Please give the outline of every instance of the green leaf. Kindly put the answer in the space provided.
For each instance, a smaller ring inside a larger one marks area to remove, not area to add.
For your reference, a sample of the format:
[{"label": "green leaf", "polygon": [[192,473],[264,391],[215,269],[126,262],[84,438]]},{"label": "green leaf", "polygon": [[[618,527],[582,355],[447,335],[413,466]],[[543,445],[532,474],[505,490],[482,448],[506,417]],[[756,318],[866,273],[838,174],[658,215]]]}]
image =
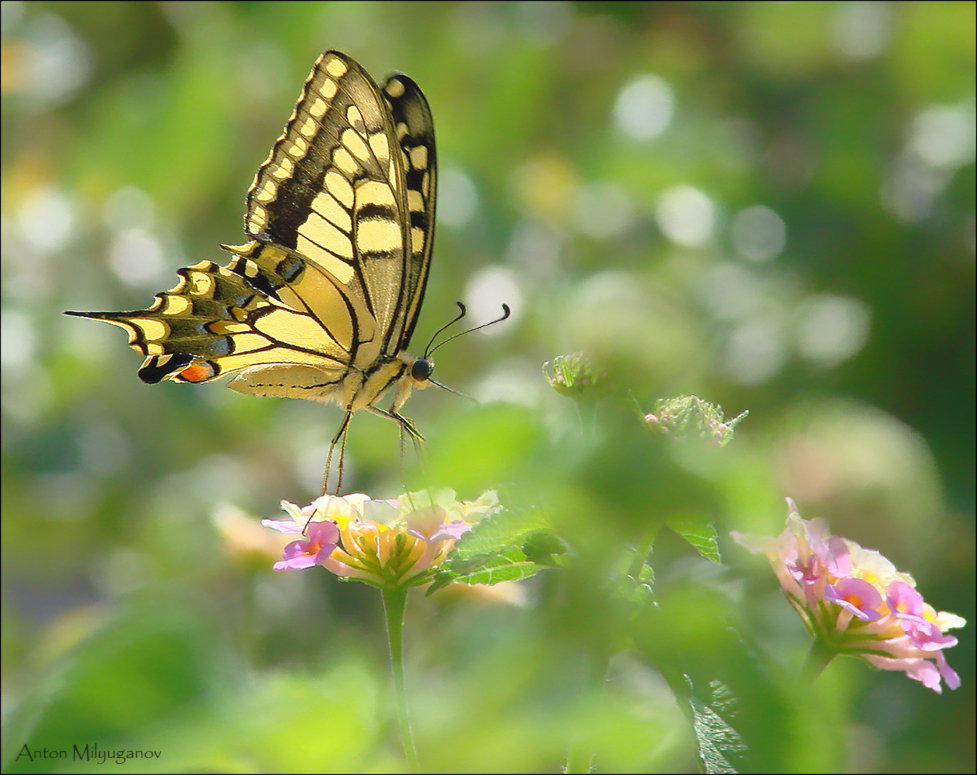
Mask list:
[{"label": "green leaf", "polygon": [[557,564],[560,555],[566,552],[566,544],[554,534],[548,520],[539,512],[522,513],[503,512],[481,520],[460,540],[428,590],[429,594],[453,582],[471,584],[493,584],[530,577],[543,568]]},{"label": "green leaf", "polygon": [[569,549],[568,544],[560,537],[553,532],[545,531],[539,531],[529,536],[522,546],[523,551],[528,559],[538,564],[551,566],[560,564],[561,556],[567,553]]},{"label": "green leaf", "polygon": [[523,544],[535,534],[542,532],[552,532],[552,527],[548,519],[540,512],[517,513],[509,511],[504,511],[483,519],[474,525],[460,540],[452,552],[450,562],[469,560],[487,554],[497,553],[515,544]]},{"label": "green leaf", "polygon": [[718,545],[718,535],[712,522],[703,517],[689,517],[672,517],[667,520],[668,526],[695,549],[698,554],[704,558],[718,564],[721,562],[721,558]]},{"label": "green leaf", "polygon": [[[486,584],[490,585],[503,581],[510,581],[530,577],[545,567],[528,559],[520,549],[514,547],[509,550],[487,558],[483,564],[468,571],[456,573],[447,581],[471,584]],[[434,584],[439,584],[442,580],[439,576]]]},{"label": "green leaf", "polygon": [[709,702],[704,702],[692,693],[689,698],[694,729],[702,762],[706,773],[735,773],[739,771],[729,759],[737,760],[747,751],[747,747],[741,735],[727,722],[726,717],[730,712],[732,703],[730,690],[719,681],[712,681],[710,687],[712,696]]}]

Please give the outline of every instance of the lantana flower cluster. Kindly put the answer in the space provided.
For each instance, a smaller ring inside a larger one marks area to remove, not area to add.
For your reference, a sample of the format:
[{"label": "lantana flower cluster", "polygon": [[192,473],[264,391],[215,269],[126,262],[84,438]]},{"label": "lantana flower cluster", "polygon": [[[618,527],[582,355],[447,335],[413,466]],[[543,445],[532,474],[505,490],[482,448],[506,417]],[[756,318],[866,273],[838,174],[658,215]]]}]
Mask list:
[{"label": "lantana flower cluster", "polygon": [[865,549],[856,542],[831,534],[824,519],[805,520],[800,517],[793,502],[788,498],[789,511],[784,532],[775,538],[751,536],[733,532],[734,539],[750,551],[767,555],[785,594],[811,633],[830,652],[848,654],[859,658],[879,669],[904,671],[909,677],[938,693],[942,692],[941,677],[952,690],[960,686],[960,678],[946,662],[943,650],[956,645],[957,639],[945,631],[966,625],[965,619],[950,613],[935,611],[915,589],[915,582],[909,574],[898,571],[889,560],[875,550]]},{"label": "lantana flower cluster", "polygon": [[343,578],[356,579],[380,588],[390,589],[420,585],[429,582],[457,541],[476,522],[500,509],[495,491],[488,491],[474,501],[458,501],[450,488],[407,493],[391,500],[373,500],[363,493],[340,496],[324,495],[303,508],[282,500],[282,508],[291,516],[286,520],[263,520],[262,524],[283,533],[305,536],[288,544],[283,551],[283,559],[274,565],[274,570],[298,570],[318,565]]}]

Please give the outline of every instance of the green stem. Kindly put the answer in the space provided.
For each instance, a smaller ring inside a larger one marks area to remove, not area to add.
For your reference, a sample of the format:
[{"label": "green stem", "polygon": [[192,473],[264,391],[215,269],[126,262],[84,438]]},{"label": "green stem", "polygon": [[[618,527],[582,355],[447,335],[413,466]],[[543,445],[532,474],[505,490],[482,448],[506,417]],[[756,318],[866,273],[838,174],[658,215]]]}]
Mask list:
[{"label": "green stem", "polygon": [[390,656],[401,741],[410,771],[415,772],[419,771],[417,755],[412,733],[406,695],[403,655],[403,626],[407,595],[407,587],[399,587],[391,589],[382,589],[381,592],[386,620]]},{"label": "green stem", "polygon": [[812,642],[811,648],[807,655],[801,671],[801,680],[803,685],[810,686],[820,675],[836,654],[836,652],[826,646],[820,638],[815,638]]},{"label": "green stem", "polygon": [[[568,755],[564,771],[568,775],[579,773],[589,773],[593,765],[594,753],[592,746],[583,744],[572,747]],[[628,574],[633,580],[638,580],[646,560],[654,544],[659,525],[655,524],[640,539],[628,570]],[[599,680],[601,684],[599,695],[601,701],[603,701],[606,687],[607,671],[609,667],[610,655],[604,653],[598,661],[598,669],[594,670],[595,681]]]},{"label": "green stem", "polygon": [[628,575],[637,580],[640,576],[641,571],[653,546],[659,529],[659,525],[655,524],[646,532],[637,546],[628,571]]},{"label": "green stem", "polygon": [[[610,657],[605,644],[595,653],[588,653],[583,656],[584,661],[579,672],[583,693],[593,693],[599,715],[603,713],[606,700],[607,673],[609,669]],[[595,752],[593,743],[589,735],[584,735],[575,743],[570,746],[563,772],[567,775],[587,774],[593,771]]]},{"label": "green stem", "polygon": [[[585,691],[598,686],[597,701],[603,705],[606,697],[607,676],[609,668],[612,647],[606,643],[590,663],[591,669],[582,671]],[[574,775],[578,773],[590,773],[593,767],[595,752],[592,744],[583,741],[571,747],[568,753],[564,773]],[[652,549],[659,527],[656,523],[640,538],[627,572],[628,576],[635,581],[639,579],[647,558]]]},{"label": "green stem", "polygon": [[566,762],[564,773],[567,775],[574,775],[578,773],[590,773],[593,760],[593,752],[589,750],[583,751],[571,750]]}]

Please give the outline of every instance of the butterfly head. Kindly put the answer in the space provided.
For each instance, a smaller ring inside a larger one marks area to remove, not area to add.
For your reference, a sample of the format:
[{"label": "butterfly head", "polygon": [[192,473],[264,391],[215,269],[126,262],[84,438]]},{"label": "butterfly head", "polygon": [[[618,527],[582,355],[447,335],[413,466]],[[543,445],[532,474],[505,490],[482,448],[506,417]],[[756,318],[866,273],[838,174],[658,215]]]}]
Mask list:
[{"label": "butterfly head", "polygon": [[434,361],[425,357],[415,359],[410,367],[410,375],[415,387],[419,389],[425,387],[430,383],[430,379],[434,369]]},{"label": "butterfly head", "polygon": [[470,397],[451,388],[433,379],[434,362],[430,357],[433,352],[448,342],[460,336],[504,320],[510,316],[510,309],[507,304],[503,304],[503,313],[501,317],[447,337],[438,344],[434,345],[435,339],[447,328],[466,316],[466,308],[461,302],[457,302],[460,312],[455,318],[436,332],[432,337],[426,348],[422,357],[414,359],[409,365],[409,374],[413,387],[420,389],[432,384],[460,396],[474,400]]}]

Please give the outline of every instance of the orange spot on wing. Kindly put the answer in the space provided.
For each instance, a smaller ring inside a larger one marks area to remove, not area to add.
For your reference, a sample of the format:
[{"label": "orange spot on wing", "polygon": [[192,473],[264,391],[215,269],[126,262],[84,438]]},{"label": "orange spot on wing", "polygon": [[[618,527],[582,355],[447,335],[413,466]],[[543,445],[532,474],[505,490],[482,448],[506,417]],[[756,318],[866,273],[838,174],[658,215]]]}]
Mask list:
[{"label": "orange spot on wing", "polygon": [[213,365],[208,362],[196,362],[187,367],[178,374],[181,379],[188,382],[201,382],[212,378],[215,374],[216,370]]}]

